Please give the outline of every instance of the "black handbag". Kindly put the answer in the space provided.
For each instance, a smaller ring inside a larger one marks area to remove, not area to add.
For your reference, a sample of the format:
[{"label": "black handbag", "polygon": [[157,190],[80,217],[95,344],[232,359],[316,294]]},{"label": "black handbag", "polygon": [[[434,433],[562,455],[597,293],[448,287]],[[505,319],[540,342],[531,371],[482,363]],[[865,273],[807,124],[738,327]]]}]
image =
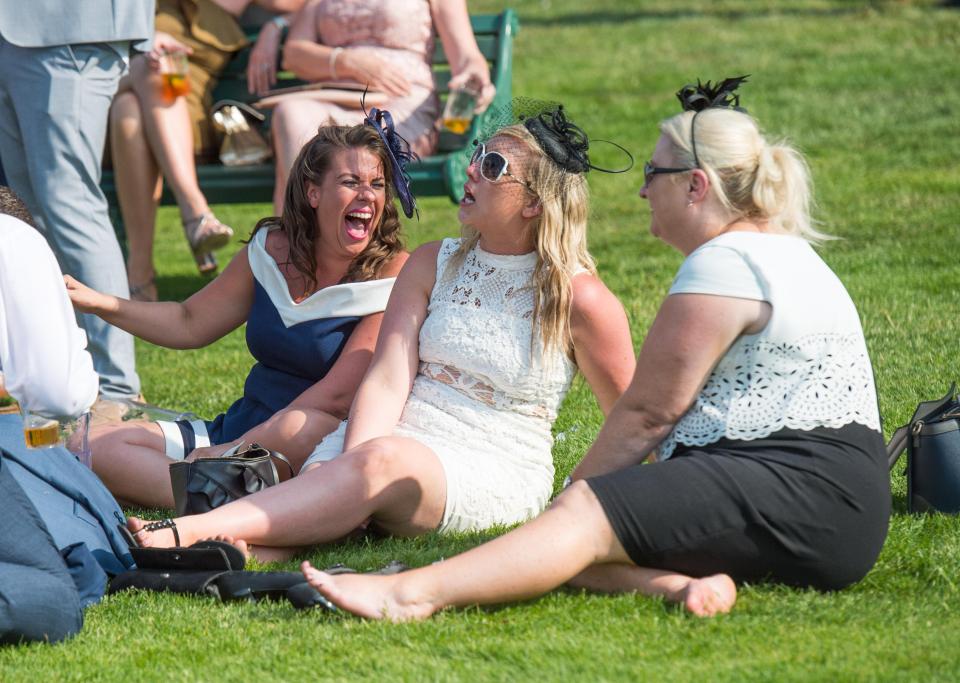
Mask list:
[{"label": "black handbag", "polygon": [[203,458],[192,461],[182,461],[169,465],[171,482],[177,516],[203,513],[237,499],[278,483],[280,478],[273,460],[281,460],[290,470],[290,476],[294,475],[293,467],[284,455],[254,443],[239,451],[238,446],[215,458]]},{"label": "black handbag", "polygon": [[919,513],[933,511],[948,513],[960,513],[960,405],[956,393],[956,384],[953,384],[947,394],[940,399],[919,404],[910,422],[897,430],[892,437],[887,448],[888,462],[891,470],[905,448],[908,454],[906,471],[908,508],[910,512]]}]

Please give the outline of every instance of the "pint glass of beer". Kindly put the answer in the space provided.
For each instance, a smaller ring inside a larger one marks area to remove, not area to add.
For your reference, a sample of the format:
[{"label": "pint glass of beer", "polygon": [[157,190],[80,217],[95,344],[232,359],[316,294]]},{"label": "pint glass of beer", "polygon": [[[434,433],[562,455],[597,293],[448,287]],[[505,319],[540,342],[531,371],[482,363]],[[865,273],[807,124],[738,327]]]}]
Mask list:
[{"label": "pint glass of beer", "polygon": [[166,52],[161,55],[159,60],[163,99],[170,102],[189,93],[188,65],[187,54],[181,51]]},{"label": "pint glass of beer", "polygon": [[63,446],[77,457],[81,463],[89,467],[91,463],[91,455],[88,438],[89,428],[89,413],[85,413],[76,418],[53,418],[32,411],[25,407],[21,407],[25,442],[28,448],[38,449],[56,446]]}]

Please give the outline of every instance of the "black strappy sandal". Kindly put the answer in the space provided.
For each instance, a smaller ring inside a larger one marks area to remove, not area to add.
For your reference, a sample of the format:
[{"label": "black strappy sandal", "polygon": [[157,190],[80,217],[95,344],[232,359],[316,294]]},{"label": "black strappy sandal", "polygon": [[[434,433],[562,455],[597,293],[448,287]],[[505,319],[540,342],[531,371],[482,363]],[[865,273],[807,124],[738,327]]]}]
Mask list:
[{"label": "black strappy sandal", "polygon": [[243,570],[247,560],[239,549],[226,542],[214,540],[202,540],[188,547],[180,547],[180,537],[174,521],[168,518],[163,520],[145,523],[142,530],[147,531],[156,531],[171,528],[176,546],[168,548],[141,547],[134,535],[125,525],[118,525],[118,529],[125,539],[135,562],[140,569],[186,570],[193,571],[230,570]]}]

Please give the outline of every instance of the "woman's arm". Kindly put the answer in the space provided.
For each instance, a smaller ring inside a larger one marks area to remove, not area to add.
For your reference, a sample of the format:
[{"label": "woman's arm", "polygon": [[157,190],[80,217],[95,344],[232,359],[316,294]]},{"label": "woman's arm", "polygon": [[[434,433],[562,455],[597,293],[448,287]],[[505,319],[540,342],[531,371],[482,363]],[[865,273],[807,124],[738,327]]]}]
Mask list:
[{"label": "woman's arm", "polygon": [[690,407],[718,361],[740,335],[760,330],[769,318],[770,306],[766,302],[701,294],[675,294],[665,300],[643,344],[632,381],[611,411],[594,444],[574,471],[573,478],[578,479],[610,472],[643,461],[669,433],[676,423]]},{"label": "woman's arm", "polygon": [[68,275],[64,277],[69,296],[75,308],[83,312],[96,314],[106,321],[142,339],[158,345],[176,349],[190,349],[203,347],[230,332],[246,320],[252,304],[254,287],[246,246],[231,261],[221,274],[201,290],[183,302],[143,302],[124,299],[98,292],[87,287]]},{"label": "woman's arm", "polygon": [[627,318],[621,303],[598,277],[584,272],[573,279],[570,323],[576,362],[592,390],[604,415],[608,416],[615,402],[623,393],[630,383],[636,364]]},{"label": "woman's arm", "polygon": [[350,414],[344,445],[345,451],[372,438],[389,434],[398,422],[419,367],[419,331],[426,317],[430,294],[435,283],[437,255],[440,247],[439,241],[421,246],[412,255],[400,274],[390,297],[371,364],[357,392]]},{"label": "woman's arm", "polygon": [[480,50],[473,32],[465,0],[430,0],[431,8],[434,24],[443,44],[453,76],[449,83],[450,90],[462,87],[472,80],[481,87],[476,107],[478,112],[483,111],[494,98],[496,90],[490,80],[489,68],[485,59]]}]

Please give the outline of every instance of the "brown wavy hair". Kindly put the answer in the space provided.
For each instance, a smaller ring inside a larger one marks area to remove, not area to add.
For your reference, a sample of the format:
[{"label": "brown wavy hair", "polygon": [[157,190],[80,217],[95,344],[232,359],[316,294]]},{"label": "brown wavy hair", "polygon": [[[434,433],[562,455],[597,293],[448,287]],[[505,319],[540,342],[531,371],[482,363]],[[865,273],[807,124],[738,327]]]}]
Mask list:
[{"label": "brown wavy hair", "polygon": [[314,137],[304,145],[294,162],[285,191],[285,200],[282,216],[262,218],[254,228],[251,238],[259,229],[277,226],[286,234],[289,245],[288,260],[307,281],[307,294],[317,290],[315,246],[318,228],[315,209],[311,207],[307,195],[307,182],[320,186],[337,151],[362,148],[367,149],[379,159],[386,182],[384,207],[380,222],[374,229],[367,247],[354,258],[341,282],[359,282],[378,278],[384,267],[404,248],[398,211],[395,206],[392,173],[387,148],[373,127],[361,124],[354,126],[321,126]]}]

